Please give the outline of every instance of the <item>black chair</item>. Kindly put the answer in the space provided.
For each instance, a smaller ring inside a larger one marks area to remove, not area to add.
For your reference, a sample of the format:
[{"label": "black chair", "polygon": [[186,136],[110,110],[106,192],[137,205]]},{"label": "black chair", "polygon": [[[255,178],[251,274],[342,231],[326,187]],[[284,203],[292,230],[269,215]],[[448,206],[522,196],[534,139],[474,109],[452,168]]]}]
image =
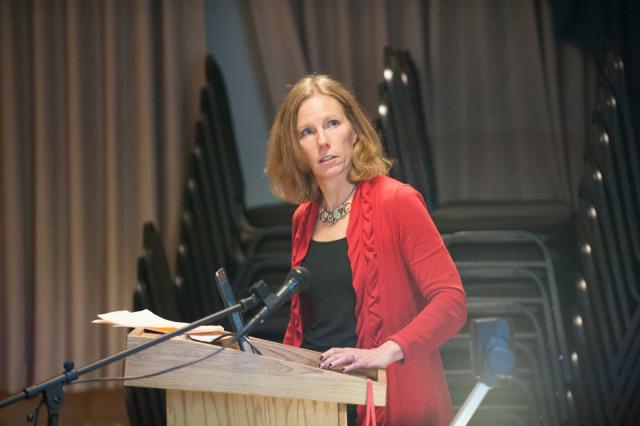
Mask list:
[{"label": "black chair", "polygon": [[[607,351],[615,352],[617,344],[622,338],[624,331],[629,320],[629,307],[628,300],[625,294],[621,292],[624,286],[624,279],[620,274],[620,268],[618,268],[618,259],[612,258],[606,248],[598,221],[600,216],[606,217],[606,209],[600,208],[596,209],[583,191],[579,202],[578,235],[580,243],[582,268],[585,274],[586,280],[590,283],[589,290],[595,297],[593,308],[595,313],[602,322],[602,327],[606,327],[606,335],[609,340]],[[587,183],[594,179],[587,178]]]},{"label": "black chair", "polygon": [[[600,352],[592,352],[587,341],[585,333],[585,323],[590,323],[591,319],[580,313],[587,307],[588,301],[582,299],[572,311],[573,322],[569,334],[573,337],[572,342],[574,350],[571,357],[571,363],[574,380],[574,387],[573,391],[577,405],[578,417],[578,424],[605,424],[605,402],[607,398],[608,387],[604,384],[606,372],[600,367],[603,363]],[[581,288],[582,297],[586,296],[582,277],[578,277],[577,282]]]},{"label": "black chair", "polygon": [[175,286],[171,276],[164,248],[160,236],[152,222],[145,222],[143,230],[143,254],[140,258],[138,272],[138,280],[148,286],[149,295],[153,312],[167,319],[180,321],[181,319],[176,302],[176,295]]},{"label": "black chair", "polygon": [[559,329],[564,326],[554,321],[553,308],[550,301],[549,292],[542,276],[534,271],[524,268],[503,269],[485,268],[467,268],[461,267],[459,269],[464,287],[468,297],[478,300],[506,300],[527,306],[532,306],[535,311],[539,313],[539,321],[544,330],[545,344],[548,349],[547,355],[556,380],[555,387],[562,389],[562,375],[559,365],[556,361],[557,354],[561,353],[559,346]]},{"label": "black chair", "polygon": [[219,264],[224,266],[229,276],[233,278],[239,266],[244,262],[245,256],[241,242],[242,238],[239,234],[240,230],[233,221],[233,213],[228,193],[224,186],[224,180],[219,177],[219,160],[213,149],[212,131],[207,122],[207,117],[202,117],[196,124],[196,161],[200,180],[206,191],[207,202],[210,206],[210,216],[212,236],[221,243],[222,256],[219,260]]},{"label": "black chair", "polygon": [[640,309],[635,314],[625,340],[627,340],[618,354],[612,374],[613,380],[615,386],[607,401],[607,411],[611,416],[614,424],[628,424],[637,423],[639,416],[639,411],[638,406],[640,403],[640,372],[638,366],[638,359],[640,359],[640,344],[637,337],[640,333]]},{"label": "black chair", "polygon": [[[201,163],[201,168],[209,170],[209,185],[213,190],[210,197],[214,198],[213,203],[218,206],[214,225],[215,233],[221,238],[225,248],[226,256],[218,265],[225,267],[231,282],[236,282],[246,265],[255,261],[255,255],[262,253],[290,253],[291,247],[291,234],[290,225],[259,228],[248,226],[242,217],[233,216],[238,214],[239,210],[233,209],[234,201],[231,192],[224,187],[225,178],[221,176],[225,162],[220,152],[214,149],[213,132],[207,123],[211,120],[204,115],[197,125],[197,132],[202,154]],[[205,159],[207,164],[203,164]]]},{"label": "black chair", "polygon": [[204,254],[198,234],[203,231],[199,229],[193,213],[190,209],[184,208],[182,225],[184,226],[185,241],[182,243],[186,249],[186,253],[191,254],[188,258],[191,262],[190,268],[193,272],[194,282],[191,284],[199,296],[204,311],[199,313],[200,316],[205,316],[219,309],[221,305],[220,297],[214,287],[215,271],[211,263],[208,262]]},{"label": "black chair", "polygon": [[375,122],[377,130],[381,137],[381,140],[386,152],[390,158],[398,160],[394,165],[390,171],[390,176],[400,181],[407,182],[407,177],[404,171],[403,164],[407,163],[407,160],[402,158],[403,153],[399,148],[399,143],[396,138],[397,132],[395,127],[398,120],[395,116],[396,113],[394,109],[390,107],[390,98],[387,87],[384,83],[380,83],[378,91],[379,100],[378,113],[378,117]]},{"label": "black chair", "polygon": [[640,228],[638,224],[640,217],[640,160],[626,100],[622,61],[609,54],[600,59],[596,110],[593,115],[592,129],[586,144],[585,165],[578,195],[577,230],[581,274],[578,278],[572,333],[575,350],[571,358],[577,381],[576,396],[584,400],[579,402],[581,418],[597,424],[637,424],[640,412],[639,373],[640,343],[637,338],[640,333],[640,293],[637,288],[640,277]]},{"label": "black chair", "polygon": [[[610,54],[605,57],[600,67],[599,90],[598,94],[599,100],[598,109],[609,131],[608,136],[610,140],[609,146],[615,159],[616,169],[615,173],[619,178],[626,202],[625,206],[626,215],[633,223],[628,224],[632,226],[640,219],[640,152],[631,119],[630,109],[626,94],[626,90],[623,61],[616,55]],[[633,246],[636,260],[640,262],[640,231],[628,236]],[[637,224],[635,230],[638,231]]]},{"label": "black chair", "polygon": [[[152,222],[144,223],[143,239],[143,255],[138,258],[138,285],[134,293],[134,310],[148,309],[164,318],[175,320],[180,320],[180,314],[176,300],[175,286],[171,279],[164,249],[159,235]],[[158,426],[166,424],[165,390],[129,387],[125,391],[125,399],[130,423],[148,426]]]},{"label": "black chair", "polygon": [[193,232],[194,227],[193,223],[193,216],[187,211],[183,211],[181,215],[179,242],[176,255],[176,276],[174,280],[181,284],[176,287],[179,292],[179,296],[183,301],[183,308],[185,312],[185,320],[190,321],[204,317],[209,312],[207,306],[206,294],[202,294],[202,289],[200,285],[201,276],[199,262],[192,248]]},{"label": "black chair", "polygon": [[[539,365],[541,377],[545,377],[546,388],[544,394],[551,394],[556,396],[541,406],[545,415],[567,421],[575,416],[573,404],[568,397],[573,387],[565,327],[566,321],[562,313],[554,263],[550,251],[540,236],[525,231],[471,231],[442,235],[461,275],[469,300],[497,303],[496,308],[505,303],[518,310],[536,325],[538,340],[535,344],[536,352],[531,354]],[[486,315],[498,315],[488,311]]]},{"label": "black chair", "polygon": [[434,221],[441,233],[478,230],[524,230],[543,234],[550,238],[561,239],[567,229],[571,229],[571,217],[572,209],[570,203],[557,200],[514,200],[506,201],[464,200],[442,203],[439,197],[435,173],[435,166],[425,121],[424,109],[420,97],[420,85],[416,68],[408,52],[387,47],[384,52],[385,67],[384,78],[379,90],[380,100],[379,112],[384,112],[380,115],[381,133],[388,151],[397,162],[398,177],[421,192],[429,208]]},{"label": "black chair", "polygon": [[217,147],[220,151],[225,163],[223,166],[225,185],[229,190],[234,201],[234,219],[245,221],[245,225],[253,227],[266,227],[282,225],[286,226],[290,225],[292,216],[295,206],[288,204],[278,204],[259,206],[250,209],[246,208],[244,198],[244,180],[242,176],[239,158],[233,133],[227,93],[222,74],[213,57],[209,55],[206,59],[206,76],[207,84],[206,88],[207,94],[200,99],[208,101],[201,104],[202,113],[210,117],[215,131],[214,135]]},{"label": "black chair", "polygon": [[384,57],[385,59],[384,86],[387,93],[387,114],[391,114],[394,123],[391,131],[384,133],[388,134],[393,132],[395,136],[389,143],[393,142],[396,146],[393,150],[399,154],[399,164],[403,171],[406,181],[422,193],[430,208],[434,208],[433,201],[437,200],[436,195],[435,175],[428,137],[423,123],[421,103],[415,94],[419,93],[418,80],[414,80],[416,73],[408,56],[401,52],[386,48]]},{"label": "black chair", "polygon": [[592,198],[594,208],[602,213],[604,225],[609,227],[603,229],[603,235],[607,240],[607,249],[612,252],[612,260],[616,262],[617,271],[625,277],[618,277],[617,282],[626,285],[635,302],[640,304],[640,296],[634,284],[640,275],[640,261],[636,258],[634,247],[640,237],[640,229],[637,222],[640,217],[633,211],[635,203],[630,184],[625,178],[624,167],[619,165],[615,160],[614,152],[619,150],[619,139],[613,139],[609,136],[610,132],[601,115],[597,113],[594,116],[594,129],[589,141],[587,152],[587,167],[591,177],[585,171],[584,188]]},{"label": "black chair", "polygon": [[529,270],[540,276],[545,287],[550,305],[554,327],[557,331],[558,339],[558,357],[563,360],[562,365],[568,356],[564,328],[565,321],[562,316],[558,285],[556,279],[555,266],[548,248],[540,236],[525,231],[475,231],[471,232],[461,232],[443,235],[443,239],[456,264],[459,269],[492,269],[498,271]]}]

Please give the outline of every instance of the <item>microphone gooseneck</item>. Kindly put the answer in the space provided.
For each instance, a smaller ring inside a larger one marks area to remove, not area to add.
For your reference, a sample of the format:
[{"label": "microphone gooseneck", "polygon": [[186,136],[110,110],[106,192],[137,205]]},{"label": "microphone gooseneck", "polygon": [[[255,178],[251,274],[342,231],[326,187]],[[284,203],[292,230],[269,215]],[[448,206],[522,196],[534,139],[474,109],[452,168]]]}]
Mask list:
[{"label": "microphone gooseneck", "polygon": [[281,287],[276,292],[271,294],[263,300],[265,305],[246,325],[240,334],[247,335],[256,325],[260,323],[274,311],[287,301],[294,294],[308,289],[311,283],[311,275],[307,268],[299,266],[290,271]]}]

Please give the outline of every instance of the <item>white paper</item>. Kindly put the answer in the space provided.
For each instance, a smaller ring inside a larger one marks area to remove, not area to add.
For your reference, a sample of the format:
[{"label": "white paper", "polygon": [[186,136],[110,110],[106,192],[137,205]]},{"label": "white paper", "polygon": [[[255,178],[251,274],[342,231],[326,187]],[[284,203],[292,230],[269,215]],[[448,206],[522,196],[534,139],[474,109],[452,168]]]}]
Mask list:
[{"label": "white paper", "polygon": [[[92,321],[92,323],[99,323],[110,324],[116,327],[141,328],[166,333],[172,332],[189,324],[188,323],[178,322],[167,320],[146,309],[139,311],[131,312],[127,310],[116,311],[97,315],[100,319]],[[223,326],[212,325],[207,326],[201,326],[185,333],[190,335],[203,334],[218,334],[224,331]]]}]

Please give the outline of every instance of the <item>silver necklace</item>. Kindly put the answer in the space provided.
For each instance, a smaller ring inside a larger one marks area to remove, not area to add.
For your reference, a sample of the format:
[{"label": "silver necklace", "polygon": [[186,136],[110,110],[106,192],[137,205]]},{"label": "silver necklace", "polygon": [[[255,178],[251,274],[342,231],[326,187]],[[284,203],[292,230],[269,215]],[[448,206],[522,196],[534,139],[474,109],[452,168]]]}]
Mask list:
[{"label": "silver necklace", "polygon": [[332,226],[343,218],[350,212],[351,208],[351,196],[354,192],[357,185],[354,185],[352,190],[344,201],[339,206],[334,209],[330,211],[323,207],[320,208],[318,215],[318,217],[321,221],[323,223],[329,226]]}]

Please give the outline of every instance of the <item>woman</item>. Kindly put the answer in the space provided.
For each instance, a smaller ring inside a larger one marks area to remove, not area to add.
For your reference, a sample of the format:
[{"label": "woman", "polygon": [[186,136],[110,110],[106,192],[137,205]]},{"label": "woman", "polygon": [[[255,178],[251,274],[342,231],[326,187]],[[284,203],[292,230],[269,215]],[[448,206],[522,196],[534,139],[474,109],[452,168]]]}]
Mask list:
[{"label": "woman", "polygon": [[[345,372],[363,368],[386,368],[388,387],[386,407],[377,409],[377,419],[384,424],[447,425],[452,418],[452,406],[438,348],[459,331],[466,319],[465,296],[457,271],[428,213],[421,195],[409,186],[387,177],[391,163],[384,155],[378,136],[355,98],[341,84],[325,75],[314,75],[301,79],[289,92],[277,113],[270,135],[266,171],[269,176],[274,194],[284,200],[300,204],[293,217],[292,267],[303,265],[309,269],[313,277],[311,289],[292,299],[290,320],[283,343],[322,351],[319,366],[323,368],[341,366]],[[364,407],[358,407],[359,419],[363,419]]]}]

